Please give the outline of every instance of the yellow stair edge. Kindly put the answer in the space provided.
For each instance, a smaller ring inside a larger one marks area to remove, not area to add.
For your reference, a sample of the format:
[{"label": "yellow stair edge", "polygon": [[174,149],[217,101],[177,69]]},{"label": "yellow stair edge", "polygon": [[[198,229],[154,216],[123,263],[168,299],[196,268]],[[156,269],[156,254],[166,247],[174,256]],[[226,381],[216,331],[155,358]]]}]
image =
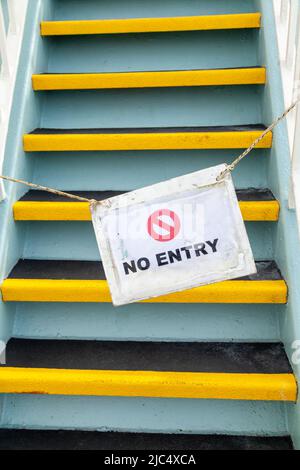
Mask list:
[{"label": "yellow stair edge", "polygon": [[134,72],[70,74],[43,74],[33,75],[32,80],[34,91],[51,90],[77,90],[100,89],[129,88],[168,87],[180,87],[236,85],[266,84],[266,69],[263,67],[251,67],[253,68],[198,70],[166,71]]},{"label": "yellow stair edge", "polygon": [[[24,151],[29,152],[44,151],[42,152],[59,151],[87,151],[140,150],[164,150],[197,149],[237,149],[246,148],[252,144],[255,139],[262,135],[263,130],[231,131],[168,132],[128,133],[117,133],[117,128],[115,133],[96,133],[68,133],[67,129],[64,133],[54,133],[48,134],[34,133],[24,135]],[[272,134],[270,131],[255,148],[271,148],[272,144]]]},{"label": "yellow stair edge", "polygon": [[[70,202],[28,201],[18,201],[13,205],[14,220],[19,221],[91,221],[91,215],[89,207],[89,203],[83,202]],[[269,221],[271,222],[278,221],[280,208],[279,202],[275,200],[269,201],[240,201],[239,204],[243,217],[245,221]]]},{"label": "yellow stair edge", "polygon": [[245,13],[243,14],[213,15],[205,16],[167,17],[157,18],[138,18],[116,19],[93,20],[73,21],[45,21],[41,23],[41,36],[47,36],[86,35],[105,34],[147,33],[154,32],[160,32],[208,30],[260,28],[261,22],[261,13]]},{"label": "yellow stair edge", "polygon": [[0,393],[52,394],[59,395],[149,397],[171,398],[207,399],[282,401],[295,402],[297,397],[297,384],[293,374],[270,374],[175,372],[129,371],[93,370],[82,370],[2,367],[0,371]]},{"label": "yellow stair edge", "polygon": [[[273,304],[285,304],[287,301],[287,286],[284,280],[263,280],[259,281],[241,280],[232,280],[223,282],[207,285],[146,300],[145,303],[210,303]],[[71,280],[31,279],[21,279],[9,278],[3,281],[1,288],[3,301],[6,302],[18,301],[29,302],[78,302],[89,303],[93,302],[102,303],[111,303],[111,298],[108,285],[106,280]]]}]

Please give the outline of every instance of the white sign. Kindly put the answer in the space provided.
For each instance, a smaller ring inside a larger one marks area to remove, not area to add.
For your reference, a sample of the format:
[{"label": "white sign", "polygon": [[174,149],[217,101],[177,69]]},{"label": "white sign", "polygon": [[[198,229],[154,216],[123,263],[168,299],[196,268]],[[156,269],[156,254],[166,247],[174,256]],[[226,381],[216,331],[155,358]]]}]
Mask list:
[{"label": "white sign", "polygon": [[256,273],[256,268],[230,173],[228,173],[223,181],[214,186],[217,177],[225,168],[225,164],[213,167],[111,198],[91,206],[92,218],[104,268],[109,285],[114,305],[122,305],[202,285],[231,279]]}]

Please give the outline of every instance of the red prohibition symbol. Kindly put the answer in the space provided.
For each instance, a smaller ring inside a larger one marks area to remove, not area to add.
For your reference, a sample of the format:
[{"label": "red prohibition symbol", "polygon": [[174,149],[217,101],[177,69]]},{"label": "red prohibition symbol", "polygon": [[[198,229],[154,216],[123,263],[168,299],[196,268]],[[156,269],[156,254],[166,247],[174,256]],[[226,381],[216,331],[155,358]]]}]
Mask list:
[{"label": "red prohibition symbol", "polygon": [[155,240],[161,242],[167,242],[172,240],[178,235],[181,226],[179,217],[175,212],[168,209],[161,209],[154,212],[148,219],[147,227],[149,235]]}]

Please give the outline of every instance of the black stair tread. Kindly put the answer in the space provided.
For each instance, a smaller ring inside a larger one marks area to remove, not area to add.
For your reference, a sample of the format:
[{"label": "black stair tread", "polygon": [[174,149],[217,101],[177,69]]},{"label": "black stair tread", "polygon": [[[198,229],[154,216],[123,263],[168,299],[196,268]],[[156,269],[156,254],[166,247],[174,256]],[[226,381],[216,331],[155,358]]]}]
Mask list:
[{"label": "black stair tread", "polygon": [[[24,196],[19,199],[19,201],[26,201],[31,202],[29,201],[50,202],[81,202],[76,200],[71,200],[65,197],[43,191],[37,190],[29,190]],[[100,200],[106,199],[123,194],[128,191],[115,191],[111,190],[101,191],[81,191],[67,190],[64,192],[69,192],[73,194],[89,199],[93,199]]]},{"label": "black stair tread", "polygon": [[263,69],[266,67],[259,65],[250,65],[252,66],[230,67],[223,67],[201,68],[173,69],[166,69],[144,70],[135,70],[113,71],[104,71],[98,72],[100,71],[80,72],[49,72],[37,74],[34,75],[89,75],[94,74],[98,75],[113,74],[117,75],[118,74],[122,74],[145,73],[159,73],[164,72],[168,73],[177,72],[182,72],[205,71],[213,71],[232,70],[236,70],[259,69]]},{"label": "black stair tread", "polygon": [[[102,263],[99,261],[87,261],[65,260],[43,260],[21,259],[11,271],[8,278],[13,279],[32,279],[85,280],[104,280],[106,279]],[[270,260],[256,262],[257,274],[243,277],[235,280],[282,280],[282,276],[275,262]]]},{"label": "black stair tread", "polygon": [[[276,200],[272,192],[268,189],[264,188],[264,189],[249,188],[247,189],[240,189],[236,190],[237,196],[239,201],[272,201]],[[48,193],[44,191],[36,190],[30,190],[22,197],[21,197],[19,201],[23,201],[56,202],[80,202],[76,200],[71,200],[68,198],[54,194]],[[128,191],[115,191],[111,190],[101,191],[83,191],[65,190],[65,192],[69,192],[76,195],[89,199],[101,200],[117,196]]]},{"label": "black stair tread", "polygon": [[229,373],[287,374],[292,373],[290,365],[282,343],[268,343],[172,342],[104,341],[70,340],[18,339],[13,337],[8,343],[6,351],[6,367],[50,368],[63,369],[98,370],[110,370],[198,372]]},{"label": "black stair tread", "polygon": [[112,432],[49,430],[0,429],[0,450],[116,450],[228,450],[293,450],[293,445],[289,436],[275,436],[271,437],[251,436],[211,435],[179,434],[122,433]]},{"label": "black stair tread", "polygon": [[212,126],[208,127],[200,126],[176,127],[160,127],[116,128],[111,128],[71,129],[39,128],[34,130],[29,134],[44,135],[53,135],[57,134],[61,135],[68,134],[132,134],[155,133],[178,133],[209,132],[231,132],[248,131],[259,130],[263,131],[267,128],[262,124],[249,124],[251,125],[223,126]]}]

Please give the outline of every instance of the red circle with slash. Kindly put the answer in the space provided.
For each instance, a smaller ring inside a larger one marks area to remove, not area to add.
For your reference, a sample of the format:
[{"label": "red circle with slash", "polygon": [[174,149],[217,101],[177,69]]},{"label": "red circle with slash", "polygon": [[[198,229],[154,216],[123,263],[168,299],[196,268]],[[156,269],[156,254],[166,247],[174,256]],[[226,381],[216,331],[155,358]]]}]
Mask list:
[{"label": "red circle with slash", "polygon": [[152,214],[148,219],[147,226],[148,234],[155,240],[161,242],[165,242],[172,241],[178,234],[180,230],[181,226],[180,220],[178,216],[174,211],[167,209],[159,209]]}]

